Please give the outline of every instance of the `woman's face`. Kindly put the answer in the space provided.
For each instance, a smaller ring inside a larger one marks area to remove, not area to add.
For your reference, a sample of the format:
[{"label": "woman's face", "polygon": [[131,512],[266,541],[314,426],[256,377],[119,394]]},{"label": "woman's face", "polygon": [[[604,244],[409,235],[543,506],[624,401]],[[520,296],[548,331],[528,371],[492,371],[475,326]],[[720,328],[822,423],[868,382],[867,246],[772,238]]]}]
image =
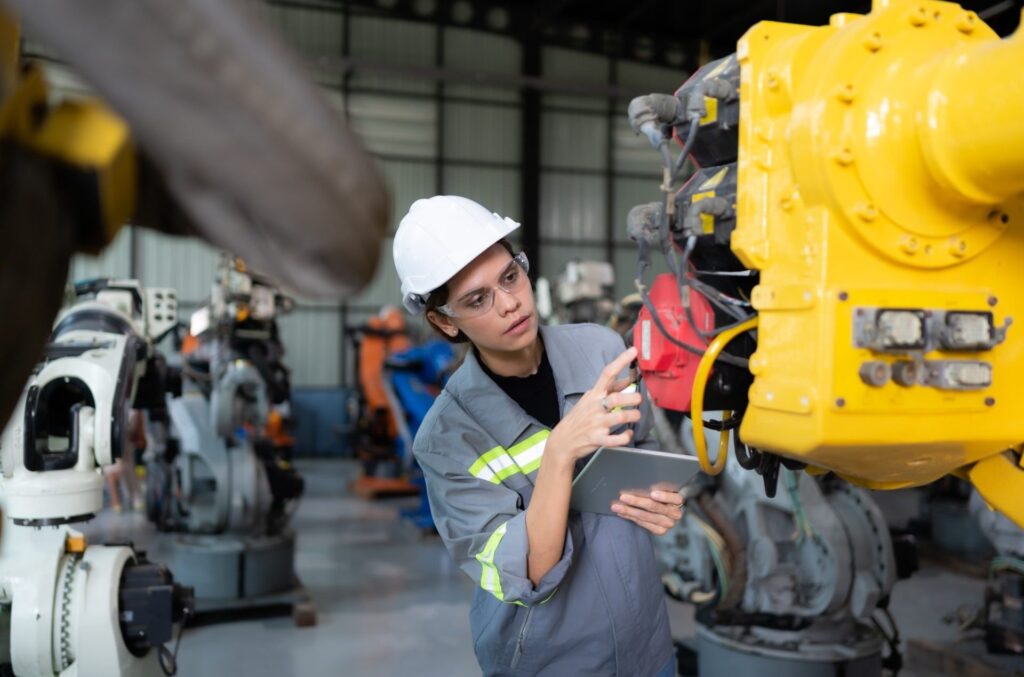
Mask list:
[{"label": "woman's face", "polygon": [[[459,306],[473,303],[489,294],[492,289],[494,294],[493,306],[481,315],[473,317],[448,317],[436,311],[430,311],[430,317],[441,330],[454,337],[460,329],[480,349],[500,352],[517,351],[531,346],[537,338],[538,324],[532,288],[522,270],[502,245],[496,243],[475,259],[448,282],[448,305],[458,311]],[[524,282],[515,293],[508,293],[498,285],[509,286],[510,273],[518,272]]]}]

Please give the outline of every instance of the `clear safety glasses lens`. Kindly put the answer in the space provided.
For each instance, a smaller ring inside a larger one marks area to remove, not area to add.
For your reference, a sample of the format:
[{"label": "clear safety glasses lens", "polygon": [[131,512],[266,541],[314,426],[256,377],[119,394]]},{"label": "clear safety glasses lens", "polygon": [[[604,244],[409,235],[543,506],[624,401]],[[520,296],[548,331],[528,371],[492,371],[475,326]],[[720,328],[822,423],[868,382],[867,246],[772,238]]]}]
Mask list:
[{"label": "clear safety glasses lens", "polygon": [[495,296],[498,289],[510,294],[521,292],[528,280],[527,272],[528,266],[525,262],[525,257],[521,254],[515,257],[500,275],[496,286],[477,290],[437,309],[450,317],[465,318],[471,318],[485,314],[493,307]]}]

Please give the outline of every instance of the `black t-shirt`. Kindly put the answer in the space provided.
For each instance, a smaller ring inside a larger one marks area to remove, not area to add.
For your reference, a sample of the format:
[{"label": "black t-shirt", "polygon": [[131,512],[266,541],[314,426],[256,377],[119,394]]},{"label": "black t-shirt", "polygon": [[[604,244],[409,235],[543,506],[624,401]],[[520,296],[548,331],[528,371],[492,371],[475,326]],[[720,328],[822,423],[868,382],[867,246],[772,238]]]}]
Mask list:
[{"label": "black t-shirt", "polygon": [[557,392],[552,369],[545,350],[540,364],[536,373],[527,377],[501,376],[495,374],[478,358],[480,365],[496,384],[527,413],[549,428],[553,428],[560,420]]}]

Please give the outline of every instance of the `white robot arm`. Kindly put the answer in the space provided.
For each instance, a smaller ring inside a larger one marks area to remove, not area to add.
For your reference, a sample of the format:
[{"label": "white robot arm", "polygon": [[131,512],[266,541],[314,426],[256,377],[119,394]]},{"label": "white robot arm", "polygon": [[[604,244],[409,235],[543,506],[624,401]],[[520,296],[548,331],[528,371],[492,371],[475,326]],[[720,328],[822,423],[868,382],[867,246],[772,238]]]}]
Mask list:
[{"label": "white robot arm", "polygon": [[175,584],[169,571],[128,546],[90,546],[71,525],[90,519],[103,507],[103,481],[99,469],[115,462],[122,451],[129,408],[152,351],[152,338],[176,323],[174,294],[168,290],[143,290],[134,280],[101,280],[76,287],[79,300],[58,321],[41,362],[29,380],[16,411],[0,441],[0,493],[4,521],[0,550],[0,614],[9,624],[9,631],[0,633],[0,662],[10,663],[16,675],[158,675],[167,655],[162,645],[170,640],[173,626],[191,608],[190,592]]}]

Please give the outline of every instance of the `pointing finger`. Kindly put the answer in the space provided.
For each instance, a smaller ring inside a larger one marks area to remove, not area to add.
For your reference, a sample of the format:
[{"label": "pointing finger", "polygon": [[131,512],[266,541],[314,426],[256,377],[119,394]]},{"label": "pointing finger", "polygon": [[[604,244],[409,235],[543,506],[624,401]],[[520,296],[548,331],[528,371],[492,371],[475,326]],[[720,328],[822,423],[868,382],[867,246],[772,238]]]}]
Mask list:
[{"label": "pointing finger", "polygon": [[618,375],[637,357],[637,349],[633,347],[626,350],[605,367],[595,384],[595,390],[600,390],[606,393],[610,391],[611,386],[616,382]]}]

